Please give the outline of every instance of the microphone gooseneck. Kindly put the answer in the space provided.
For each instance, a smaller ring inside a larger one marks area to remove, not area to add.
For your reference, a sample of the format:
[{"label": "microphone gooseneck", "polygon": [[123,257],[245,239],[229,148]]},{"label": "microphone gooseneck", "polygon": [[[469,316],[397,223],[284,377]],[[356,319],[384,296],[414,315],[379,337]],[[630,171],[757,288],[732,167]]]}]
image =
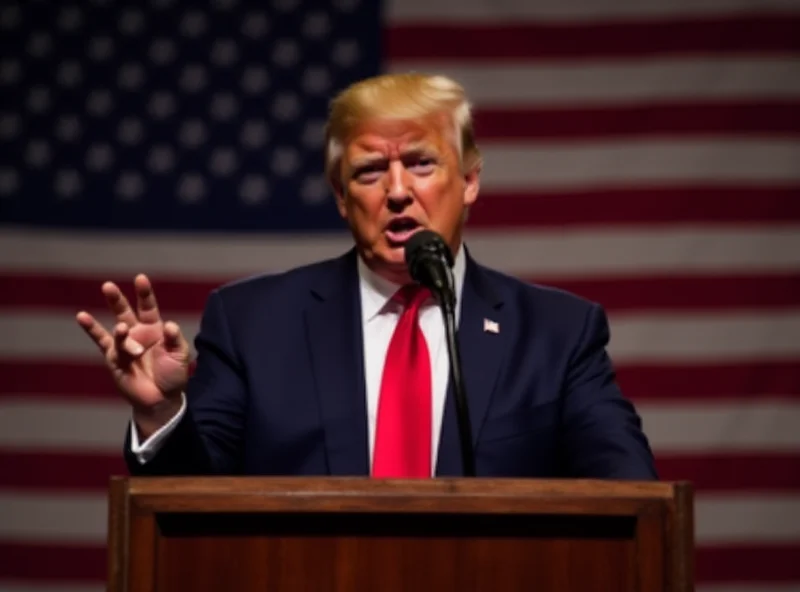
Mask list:
[{"label": "microphone gooseneck", "polygon": [[412,279],[431,290],[440,306],[444,319],[451,380],[455,399],[463,470],[465,476],[476,476],[475,462],[467,398],[458,343],[456,336],[455,307],[455,288],[452,270],[454,262],[453,254],[441,236],[431,230],[423,230],[414,234],[405,244],[405,260]]}]

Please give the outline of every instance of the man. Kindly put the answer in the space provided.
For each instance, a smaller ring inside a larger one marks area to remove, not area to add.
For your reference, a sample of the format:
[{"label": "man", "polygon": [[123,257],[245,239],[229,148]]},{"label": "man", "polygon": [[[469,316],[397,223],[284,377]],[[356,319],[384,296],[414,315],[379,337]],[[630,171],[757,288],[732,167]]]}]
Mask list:
[{"label": "man", "polygon": [[481,266],[469,255],[461,236],[468,209],[478,199],[481,161],[463,88],[447,77],[410,74],[375,77],[353,85],[333,100],[326,135],[325,169],[339,210],[354,236],[354,250],[335,258],[279,274],[256,277],[223,286],[210,294],[196,341],[197,367],[189,379],[189,348],[177,325],[162,321],[148,277],[135,277],[137,300],[135,311],[113,283],[101,287],[118,323],[110,333],[84,311],[76,319],[99,346],[120,392],[132,405],[133,418],[124,446],[132,474],[371,475],[377,477],[424,477],[463,474],[442,316],[432,297],[413,283],[405,265],[404,244],[414,232],[427,228],[440,234],[453,252],[458,330],[472,428],[478,476],[657,479],[653,457],[634,408],[619,392],[605,347],[609,337],[606,317],[599,306],[558,290],[530,285]]}]

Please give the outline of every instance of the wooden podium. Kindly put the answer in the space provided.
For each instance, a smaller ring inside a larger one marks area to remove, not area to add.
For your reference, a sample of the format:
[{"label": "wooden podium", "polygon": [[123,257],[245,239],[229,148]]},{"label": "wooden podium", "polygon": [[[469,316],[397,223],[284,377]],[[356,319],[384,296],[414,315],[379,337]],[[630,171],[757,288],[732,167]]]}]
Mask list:
[{"label": "wooden podium", "polygon": [[110,487],[108,576],[110,592],[225,592],[248,591],[275,592],[396,592],[534,591],[539,592],[685,592],[693,590],[693,491],[687,483],[488,479],[448,479],[384,481],[361,478],[114,478]]}]

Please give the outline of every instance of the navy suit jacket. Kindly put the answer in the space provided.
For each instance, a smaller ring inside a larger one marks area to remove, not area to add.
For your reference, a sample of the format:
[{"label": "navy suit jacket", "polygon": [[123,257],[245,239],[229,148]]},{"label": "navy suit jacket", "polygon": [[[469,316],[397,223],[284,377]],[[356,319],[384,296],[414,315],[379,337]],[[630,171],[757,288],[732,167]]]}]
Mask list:
[{"label": "navy suit jacket", "polygon": [[[277,274],[249,278],[223,286],[210,294],[195,343],[198,352],[197,367],[187,387],[187,412],[156,457],[142,466],[131,454],[129,435],[124,450],[132,475],[236,474],[257,475],[370,475],[357,255],[354,249],[340,257]],[[602,307],[560,290],[532,285],[481,266],[468,253],[458,334],[473,433],[477,476],[634,479],[657,479],[653,457],[636,411],[618,389],[606,348],[610,333]],[[436,473],[439,477],[463,475],[452,389],[447,394]],[[499,333],[484,331],[484,318],[499,324]]]}]

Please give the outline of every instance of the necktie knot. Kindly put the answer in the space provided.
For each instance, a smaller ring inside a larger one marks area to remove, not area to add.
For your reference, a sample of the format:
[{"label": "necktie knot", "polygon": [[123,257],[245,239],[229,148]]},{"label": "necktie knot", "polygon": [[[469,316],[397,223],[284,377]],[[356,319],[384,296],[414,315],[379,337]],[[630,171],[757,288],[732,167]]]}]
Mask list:
[{"label": "necktie knot", "polygon": [[416,312],[431,294],[429,289],[418,284],[414,283],[405,285],[394,294],[393,299],[404,307],[405,310]]}]

